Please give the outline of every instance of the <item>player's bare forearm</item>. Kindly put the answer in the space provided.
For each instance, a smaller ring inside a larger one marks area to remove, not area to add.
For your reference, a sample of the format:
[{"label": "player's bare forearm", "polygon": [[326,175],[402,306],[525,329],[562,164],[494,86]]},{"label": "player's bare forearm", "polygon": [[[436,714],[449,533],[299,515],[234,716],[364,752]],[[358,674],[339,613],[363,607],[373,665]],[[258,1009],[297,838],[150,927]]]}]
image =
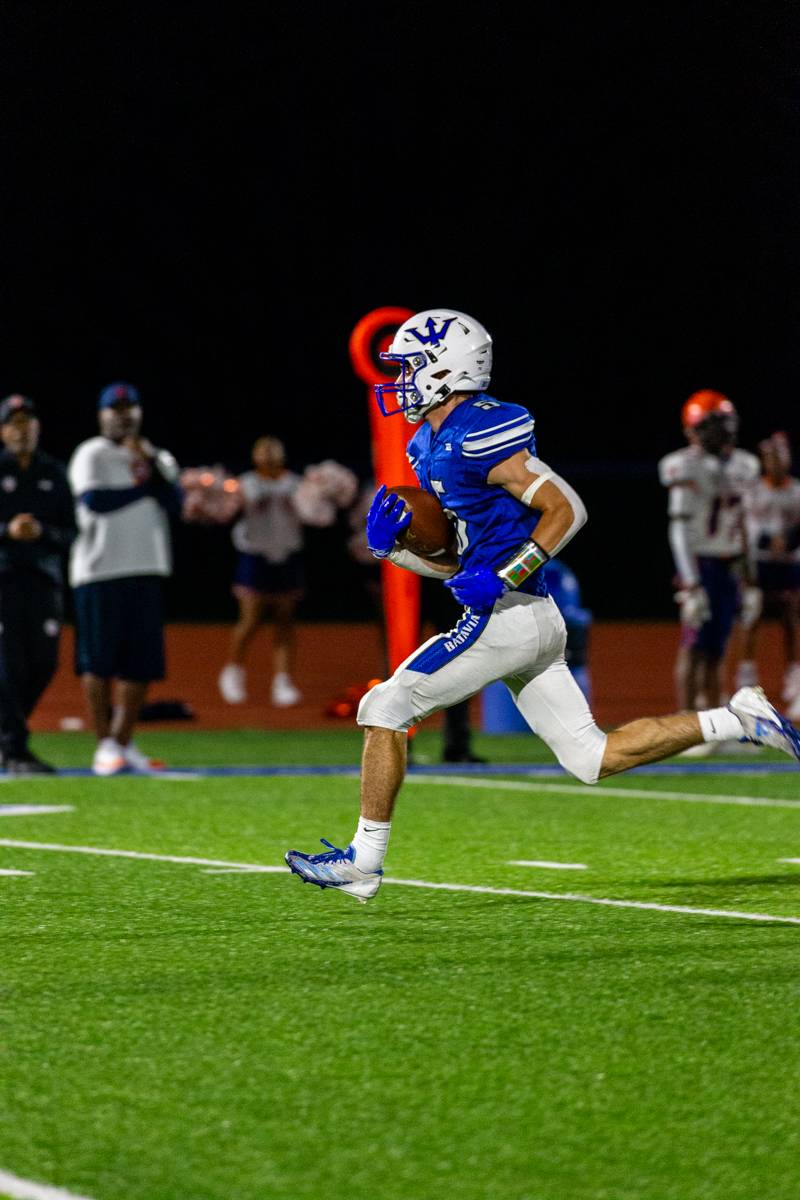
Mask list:
[{"label": "player's bare forearm", "polygon": [[[551,557],[556,549],[563,543],[575,520],[575,514],[571,505],[551,483],[545,483],[537,496],[537,507],[541,504],[540,514],[535,533],[536,541]],[[551,498],[550,493],[555,493]]]},{"label": "player's bare forearm", "polygon": [[521,451],[491,469],[487,478],[487,483],[501,486],[518,500],[540,514],[536,529],[536,543],[550,556],[558,554],[587,521],[586,507],[571,486],[544,463],[532,457],[528,451]]}]

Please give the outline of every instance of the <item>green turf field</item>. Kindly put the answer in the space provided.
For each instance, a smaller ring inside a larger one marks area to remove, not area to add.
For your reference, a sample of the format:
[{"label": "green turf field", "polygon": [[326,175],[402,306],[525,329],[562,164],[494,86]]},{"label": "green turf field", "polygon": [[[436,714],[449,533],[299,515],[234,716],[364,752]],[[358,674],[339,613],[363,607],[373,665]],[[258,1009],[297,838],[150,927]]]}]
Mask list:
[{"label": "green turf field", "polygon": [[[242,764],[359,764],[362,738],[353,722],[346,727],[311,732],[250,730],[194,732],[189,725],[185,731],[152,732],[145,729],[136,740],[148,754],[161,758],[173,766]],[[485,735],[477,732],[473,738],[474,750],[497,762],[553,762],[553,756],[536,737],[529,735]],[[33,738],[33,748],[43,757],[63,767],[87,766],[91,761],[95,741],[88,733],[44,734]],[[441,755],[442,737],[438,730],[422,729],[414,739],[414,755],[419,761],[438,762]]]},{"label": "green turf field", "polygon": [[[366,907],[278,872],[231,870],[231,864],[276,867],[289,846],[312,850],[319,835],[346,842],[354,826],[357,783],[347,778],[59,779],[9,783],[0,790],[0,804],[70,805],[73,811],[0,817],[0,870],[31,873],[0,876],[0,1172],[94,1200],[254,1200],[342,1195],[394,1200],[681,1200],[797,1200],[800,1169],[797,1082],[800,1072],[800,867],[779,860],[800,856],[800,774],[618,778],[593,790],[553,791],[569,780],[417,779],[407,784],[398,808],[387,867],[391,883]],[[141,743],[173,764],[355,761],[355,736],[144,734]],[[85,762],[89,743],[67,736],[37,739],[36,749],[63,764]],[[503,739],[491,757],[530,756],[530,739]],[[583,870],[510,865],[512,859],[584,864]],[[145,858],[77,853],[43,846],[128,851]],[[429,733],[426,751],[435,756],[439,737]]]}]

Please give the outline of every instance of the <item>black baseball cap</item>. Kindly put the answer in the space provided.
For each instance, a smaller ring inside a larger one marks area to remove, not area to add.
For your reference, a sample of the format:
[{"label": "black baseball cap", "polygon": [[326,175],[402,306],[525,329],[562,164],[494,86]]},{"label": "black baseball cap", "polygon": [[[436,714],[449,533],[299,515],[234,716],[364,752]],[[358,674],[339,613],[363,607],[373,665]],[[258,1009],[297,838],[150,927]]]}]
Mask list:
[{"label": "black baseball cap", "polygon": [[18,394],[11,394],[0,401],[0,425],[7,424],[17,412],[22,412],[32,417],[38,416],[36,404],[28,397]]}]

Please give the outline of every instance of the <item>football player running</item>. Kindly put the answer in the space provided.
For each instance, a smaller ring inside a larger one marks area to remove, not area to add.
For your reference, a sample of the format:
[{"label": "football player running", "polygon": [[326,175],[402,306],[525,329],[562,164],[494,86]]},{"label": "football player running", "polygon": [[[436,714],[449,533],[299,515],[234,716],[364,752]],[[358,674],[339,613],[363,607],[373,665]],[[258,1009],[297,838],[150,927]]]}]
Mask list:
[{"label": "football player running", "polygon": [[565,664],[565,624],[546,588],[539,568],[565,547],[587,520],[584,505],[572,487],[537,456],[533,416],[522,406],[500,402],[487,394],[492,366],[492,339],[480,323],[460,311],[435,308],[412,317],[399,328],[385,357],[400,368],[396,383],[376,385],[378,405],[385,417],[401,413],[418,428],[407,449],[420,485],[436,496],[457,527],[459,567],[450,569],[399,547],[396,541],[411,519],[402,502],[383,487],[377,492],[367,518],[368,542],[374,555],[416,572],[442,579],[465,609],[454,631],[430,639],[361,700],[357,720],[365,731],[361,778],[361,815],[352,842],[342,850],[323,840],[328,852],[312,855],[290,850],[285,861],[303,880],[368,901],[380,887],[395,801],[405,774],[407,730],[432,713],[468,697],[500,678],[507,684],[521,713],[568,771],[586,784],[707,742],[745,738],[778,748],[800,761],[800,733],[771,705],[760,688],[741,688],[726,707],[636,720],[606,734],[597,726],[583,694]]}]

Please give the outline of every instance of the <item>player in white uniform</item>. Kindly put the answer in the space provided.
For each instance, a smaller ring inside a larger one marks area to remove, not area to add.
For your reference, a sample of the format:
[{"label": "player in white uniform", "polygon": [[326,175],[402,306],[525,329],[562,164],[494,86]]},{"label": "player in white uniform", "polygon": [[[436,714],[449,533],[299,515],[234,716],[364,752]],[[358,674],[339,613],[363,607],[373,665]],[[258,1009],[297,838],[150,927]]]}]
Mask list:
[{"label": "player in white uniform", "polygon": [[386,357],[401,369],[397,383],[375,388],[383,415],[400,412],[420,427],[408,448],[420,484],[439,497],[458,531],[459,568],[449,569],[397,547],[397,537],[411,522],[401,500],[380,488],[367,518],[368,540],[373,553],[414,571],[443,578],[466,611],[454,631],[433,638],[401,664],[390,679],[365,694],[357,718],[365,730],[361,783],[361,814],[353,840],[344,850],[331,845],[323,855],[288,851],[285,861],[303,880],[342,891],[366,902],[380,887],[394,804],[405,773],[407,730],[429,714],[474,694],[494,680],[504,679],[523,715],[566,768],[585,783],[671,755],[706,741],[746,738],[777,747],[800,761],[800,733],[773,708],[760,689],[742,688],[725,708],[638,720],[606,734],[598,727],[565,662],[565,624],[537,571],[569,542],[587,519],[584,505],[568,483],[536,456],[532,416],[520,406],[501,403],[486,394],[492,363],[491,337],[476,320],[453,310],[436,309],[412,317],[399,328]]},{"label": "player in white uniform", "polygon": [[[783,629],[786,665],[782,693],[789,706],[788,713],[792,720],[800,720],[800,640],[798,628],[800,624],[800,480],[791,476],[791,451],[787,435],[779,431],[761,442],[759,448],[764,474],[749,495],[746,510],[750,547],[765,600],[765,610],[779,616]],[[742,662],[739,666],[737,681],[743,684],[757,683],[756,653],[758,625],[747,632]]]},{"label": "player in white uniform", "polygon": [[711,708],[721,703],[721,664],[737,613],[746,627],[757,621],[762,599],[748,564],[744,501],[758,479],[759,465],[756,456],[735,447],[738,422],[735,409],[728,397],[707,389],[693,394],[682,407],[682,422],[689,446],[665,456],[658,465],[661,483],[669,489],[669,539],[674,559],[683,634],[675,668],[679,702],[682,708],[695,708],[700,694]]},{"label": "player in white uniform", "polygon": [[232,531],[232,539],[238,553],[232,588],[239,604],[239,619],[232,631],[229,660],[220,673],[218,684],[223,698],[230,704],[244,703],[247,698],[245,666],[246,653],[267,609],[275,622],[271,699],[274,706],[283,707],[298,704],[302,697],[290,676],[290,662],[294,637],[294,613],[304,587],[302,556],[303,540],[302,524],[292,504],[292,498],[300,482],[300,477],[286,469],[284,444],[274,437],[259,437],[252,448],[253,469],[238,477],[244,512]]}]

